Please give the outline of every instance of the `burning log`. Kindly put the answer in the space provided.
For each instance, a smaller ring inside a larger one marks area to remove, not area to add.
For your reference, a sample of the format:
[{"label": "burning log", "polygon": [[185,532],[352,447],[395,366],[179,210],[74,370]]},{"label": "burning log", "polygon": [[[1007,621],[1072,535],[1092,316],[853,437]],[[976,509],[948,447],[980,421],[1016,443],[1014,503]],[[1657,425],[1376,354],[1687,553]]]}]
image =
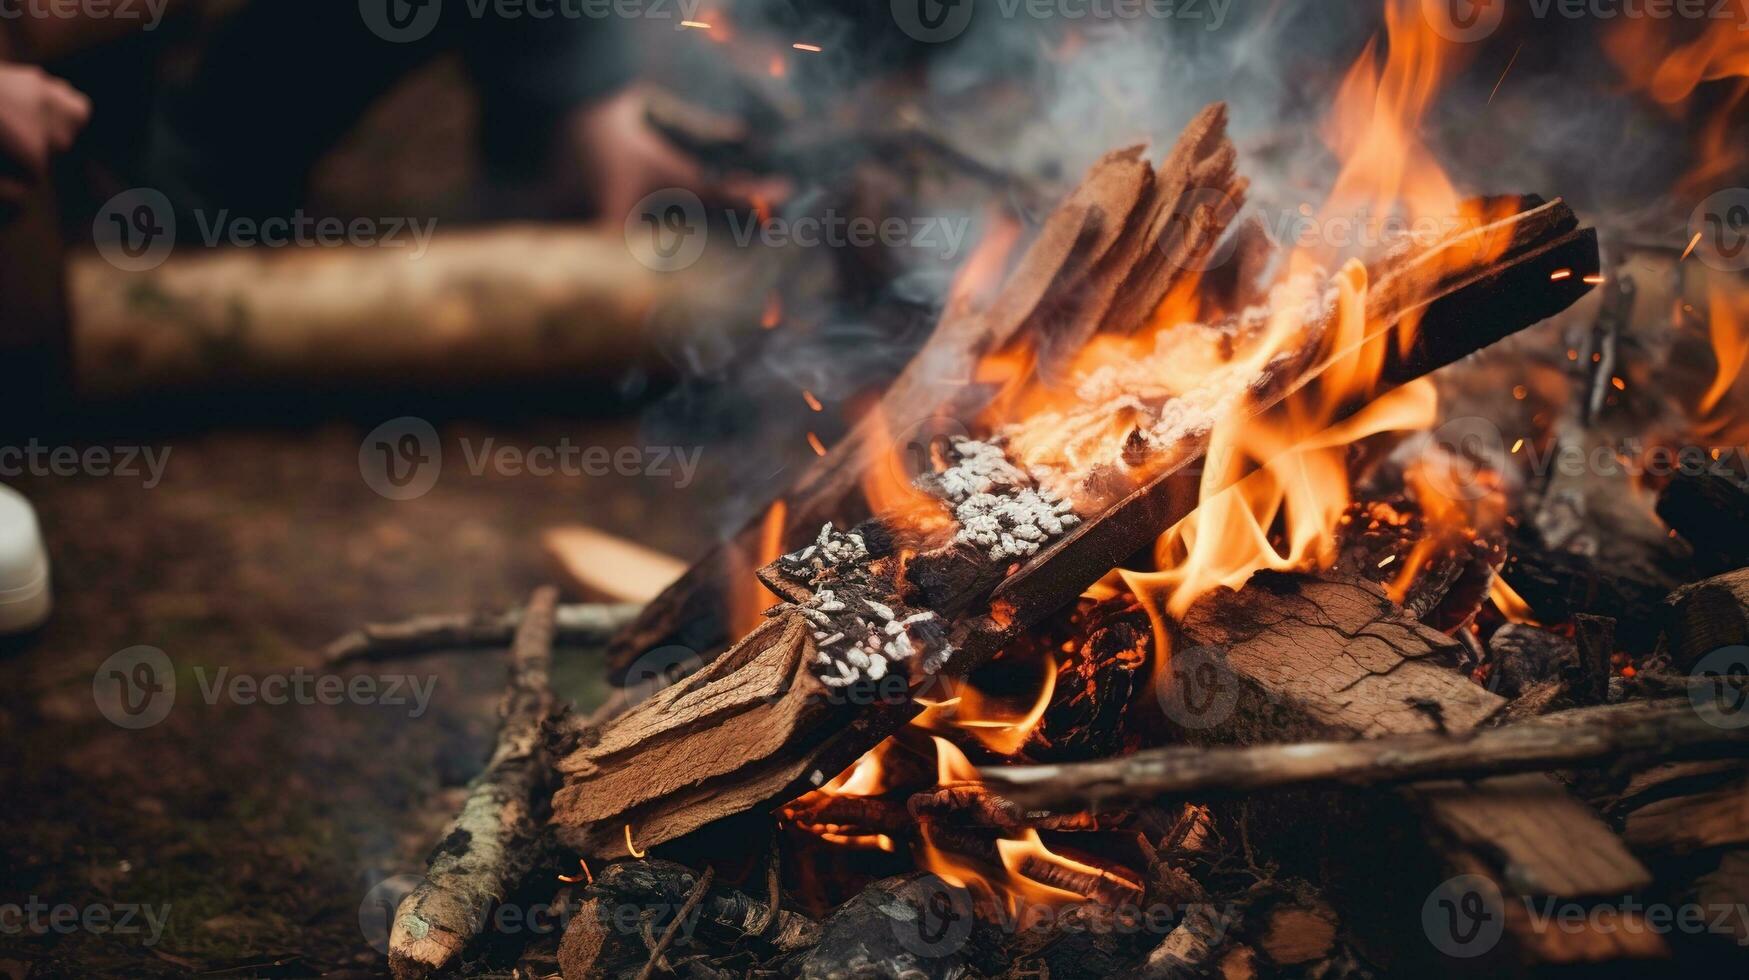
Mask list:
[{"label": "burning log", "polygon": [[[925,480],[955,509],[956,542],[905,559],[869,527],[846,533],[825,528],[815,544],[764,569],[761,578],[795,604],[731,649],[702,674],[601,728],[599,743],[579,748],[560,763],[566,782],[555,798],[554,815],[561,841],[595,857],[670,840],[718,819],[792,799],[838,773],[916,713],[910,689],[941,671],[963,676],[1195,509],[1198,489],[1195,470],[1217,417],[1207,417],[1170,445],[1147,446],[1143,484],[1101,506],[1076,510],[1022,473],[988,442],[956,441],[957,464]],[[1517,213],[1382,262],[1366,292],[1365,341],[1379,345],[1383,366],[1370,396],[1412,380],[1566,307],[1592,287],[1584,281],[1597,269],[1596,240],[1562,203],[1525,199]],[[1146,224],[1080,230],[1109,185],[1129,188],[1134,152],[1109,155],[1048,225],[1003,294],[981,316],[947,318],[930,347],[889,395],[888,405],[940,404],[931,396],[943,357],[965,378],[978,355],[1045,328],[1029,318],[1059,323],[1052,301],[1100,280],[1098,259],[1137,235],[1150,243],[1179,233],[1212,246],[1221,222],[1198,210],[1173,212],[1180,199],[1205,193],[1163,170],[1154,185],[1182,189],[1141,209]],[[1303,347],[1275,359],[1247,385],[1247,411],[1265,411],[1353,351],[1327,349],[1340,308],[1334,299],[1321,315],[1314,310]],[[1410,677],[1426,677],[1453,724],[1472,725],[1494,710],[1487,694],[1430,665],[1367,685],[1404,694]],[[1213,109],[1194,122],[1170,160],[1198,160],[1189,172],[1212,171],[1218,188],[1233,183],[1223,113]],[[842,501],[867,462],[858,454],[838,458],[824,475],[789,498],[791,513],[820,513],[820,501]],[[619,640],[648,641],[674,611],[700,598],[698,587],[721,574],[707,560]],[[1109,311],[1164,286],[1121,281]],[[1146,253],[1120,265],[1151,280],[1160,263]],[[1412,708],[1379,702],[1380,714],[1420,718]],[[1141,321],[1099,315],[1100,328]],[[1097,244],[1094,256],[1076,245],[1090,233]],[[1395,332],[1406,319],[1416,322],[1413,336]],[[1357,395],[1349,413],[1369,401]]]},{"label": "burning log", "polygon": [[[499,613],[431,614],[391,623],[369,624],[330,643],[323,652],[328,664],[336,665],[359,661],[379,661],[453,650],[500,648],[510,645],[526,614],[521,608]],[[602,644],[638,614],[642,607],[634,604],[564,604],[554,608],[555,644],[562,646],[590,646]]]},{"label": "burning log", "polygon": [[[1007,277],[1005,287],[985,310],[949,305],[932,336],[871,412],[783,497],[782,538],[788,543],[828,522],[854,523],[869,515],[860,510],[860,483],[885,442],[894,437],[927,443],[942,433],[909,431],[933,419],[960,420],[973,418],[995,393],[991,386],[968,383],[981,357],[1055,335],[1051,349],[1073,352],[1065,337],[1084,337],[1103,329],[1133,329],[1141,320],[1121,320],[1119,313],[1156,303],[1216,246],[1232,215],[1230,209],[1198,210],[1197,203],[1209,199],[1242,203],[1245,185],[1232,173],[1237,156],[1226,136],[1226,109],[1217,103],[1198,114],[1158,170],[1141,161],[1139,147],[1116,151],[1096,162],[1079,187],[1053,211]],[[768,532],[758,519],[696,564],[617,637],[609,652],[610,668],[620,674],[642,653],[685,632],[687,645],[704,651],[731,639],[721,602],[735,576],[746,574],[744,556],[759,555]]]},{"label": "burning log", "polygon": [[1735,758],[1749,749],[1749,729],[1722,729],[1705,720],[1684,701],[1644,702],[1572,710],[1498,728],[1477,728],[1461,734],[1424,733],[1357,740],[1232,747],[1155,749],[1116,759],[1060,765],[986,768],[981,773],[994,791],[1022,806],[1073,813],[1127,801],[1184,798],[1203,800],[1289,788],[1373,787],[1437,779],[1474,779],[1503,774],[1607,764],[1644,754],[1669,759]]},{"label": "burning log", "polygon": [[471,782],[468,799],[433,854],[426,876],[400,904],[392,927],[389,951],[390,965],[398,980],[431,975],[452,963],[487,920],[487,913],[530,871],[538,827],[537,812],[551,778],[551,766],[542,746],[541,727],[553,711],[554,699],[549,683],[557,591],[543,587],[532,595],[512,644],[509,684],[499,711],[502,721],[496,748],[484,771]]}]

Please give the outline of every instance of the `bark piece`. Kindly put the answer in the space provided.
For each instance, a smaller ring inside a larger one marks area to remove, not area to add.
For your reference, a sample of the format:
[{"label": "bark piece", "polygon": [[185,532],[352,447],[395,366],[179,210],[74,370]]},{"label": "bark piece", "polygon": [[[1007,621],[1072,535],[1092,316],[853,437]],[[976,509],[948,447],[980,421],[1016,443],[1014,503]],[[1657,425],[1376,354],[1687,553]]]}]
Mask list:
[{"label": "bark piece", "polygon": [[466,803],[433,854],[425,877],[401,903],[391,930],[389,954],[391,968],[398,980],[427,976],[450,965],[473,938],[494,904],[502,900],[529,870],[551,770],[542,744],[541,727],[553,711],[554,701],[549,682],[557,591],[544,587],[533,593],[512,645],[509,684],[500,708],[501,725],[495,750],[484,771],[472,781]]}]

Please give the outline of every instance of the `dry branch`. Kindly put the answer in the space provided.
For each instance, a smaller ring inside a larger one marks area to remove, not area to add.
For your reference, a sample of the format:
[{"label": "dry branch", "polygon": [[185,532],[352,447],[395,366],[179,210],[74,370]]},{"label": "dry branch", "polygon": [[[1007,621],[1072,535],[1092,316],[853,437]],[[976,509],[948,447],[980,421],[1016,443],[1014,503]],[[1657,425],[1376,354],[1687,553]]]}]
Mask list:
[{"label": "dry branch", "polygon": [[556,589],[540,588],[532,595],[512,645],[508,687],[500,708],[501,724],[495,749],[484,771],[471,782],[467,800],[434,852],[425,877],[400,905],[390,935],[389,964],[398,980],[427,976],[449,966],[476,934],[494,904],[501,901],[528,871],[539,826],[536,810],[551,779],[551,763],[543,747],[541,727],[555,707],[549,679],[555,628]]},{"label": "dry branch", "polygon": [[1145,751],[1125,758],[1051,766],[998,767],[982,771],[994,791],[1023,806],[1069,812],[1129,801],[1174,797],[1209,798],[1288,788],[1364,787],[1436,779],[1460,779],[1611,763],[1646,752],[1670,759],[1737,758],[1749,751],[1749,729],[1726,730],[1706,722],[1685,701],[1637,702],[1564,712],[1501,728],[1477,729],[1459,735],[1415,734],[1354,741],[1336,741],[1242,747],[1178,748]]},{"label": "dry branch", "polygon": [[[331,642],[323,653],[331,666],[358,661],[379,661],[445,651],[505,647],[511,643],[525,616],[522,608],[500,613],[469,613],[424,615],[393,623],[368,624]],[[569,604],[557,606],[554,612],[556,645],[590,646],[602,644],[638,614],[643,606],[632,604]]]}]

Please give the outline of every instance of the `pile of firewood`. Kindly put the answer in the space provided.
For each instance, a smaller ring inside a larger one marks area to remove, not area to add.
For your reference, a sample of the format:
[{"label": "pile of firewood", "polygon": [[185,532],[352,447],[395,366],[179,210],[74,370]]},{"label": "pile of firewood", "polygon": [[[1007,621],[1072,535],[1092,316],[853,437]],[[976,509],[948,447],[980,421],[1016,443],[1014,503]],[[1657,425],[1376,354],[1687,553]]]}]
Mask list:
[{"label": "pile of firewood", "polygon": [[[514,895],[557,891],[570,919],[559,942],[520,944],[508,957],[536,976],[1074,976],[1362,976],[1454,962],[1425,913],[1457,875],[1491,883],[1483,918],[1500,921],[1482,962],[1500,971],[1671,955],[1671,939],[1648,929],[1551,930],[1527,912],[1537,902],[1682,901],[1686,889],[1739,901],[1749,877],[1748,776],[1749,731],[1727,724],[1740,690],[1730,678],[1690,680],[1697,661],[1749,634],[1749,569],[1667,593],[1516,539],[1463,551],[1400,605],[1347,564],[1323,573],[1258,573],[1243,589],[1208,593],[1177,622],[1160,711],[1132,717],[1157,641],[1131,596],[1086,600],[1086,590],[1195,509],[1212,418],[1167,443],[1136,436],[1120,469],[1087,475],[1073,505],[1009,463],[994,440],[944,438],[916,486],[925,516],[868,513],[860,482],[886,437],[930,418],[974,419],[997,391],[966,381],[981,358],[1020,348],[1034,352],[1031,370],[1050,378],[1095,336],[1130,332],[1219,249],[1233,253],[1198,285],[1220,309],[1270,302],[1256,281],[1271,248],[1255,225],[1230,226],[1246,192],[1219,105],[1203,111],[1158,167],[1133,148],[1106,155],[1045,221],[991,303],[947,309],[935,334],[871,415],[783,497],[787,553],[758,572],[779,601],[747,636],[728,636],[730,582],[765,531],[752,525],[643,608],[562,606],[545,590],[518,612],[369,628],[335,646],[341,660],[510,643],[513,668],[497,750],[395,921],[389,959],[398,977],[420,976],[505,954],[483,930],[492,908]],[[1341,414],[1565,309],[1590,290],[1599,270],[1596,239],[1559,200],[1491,200],[1497,221],[1376,258],[1368,268],[1368,339],[1388,338],[1380,382]],[[919,692],[1043,636],[1070,639],[1028,766],[984,767],[982,777],[835,815],[788,810],[916,717]],[[1047,885],[1088,898],[1021,929],[986,894],[922,872],[876,879],[825,911],[796,902],[797,868],[831,875],[836,865],[778,835],[779,813],[910,842],[927,832],[991,851],[991,829],[1066,837],[1085,864],[1037,869]],[[678,641],[701,654],[702,669],[647,697],[623,693],[586,718],[556,705],[546,679],[554,641],[607,643],[620,680],[647,651]],[[1728,481],[1671,485],[1665,517],[1721,571],[1749,563],[1749,490]],[[1300,348],[1248,382],[1244,411],[1263,411],[1312,383],[1339,356],[1315,314]],[[1498,573],[1562,630],[1493,622],[1485,639],[1470,629]],[[1114,920],[1127,909],[1162,911],[1139,930]],[[1390,544],[1356,538],[1347,545],[1369,556]],[[1620,649],[1642,654],[1623,679]]]}]

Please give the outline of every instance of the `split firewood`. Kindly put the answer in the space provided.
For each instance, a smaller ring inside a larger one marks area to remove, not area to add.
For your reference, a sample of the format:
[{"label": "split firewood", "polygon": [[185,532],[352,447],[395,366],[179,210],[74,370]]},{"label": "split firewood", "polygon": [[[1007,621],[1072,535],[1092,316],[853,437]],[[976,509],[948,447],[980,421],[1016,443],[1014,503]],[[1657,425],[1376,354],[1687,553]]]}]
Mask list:
[{"label": "split firewood", "polygon": [[547,528],[541,535],[542,549],[564,582],[580,596],[613,603],[636,604],[640,609],[683,575],[687,567],[684,562],[633,541],[582,524]]},{"label": "split firewood", "polygon": [[1749,569],[1743,569],[1679,588],[1664,601],[1662,619],[1667,650],[1675,669],[1688,672],[1709,654],[1722,648],[1749,644]]},{"label": "split firewood", "polygon": [[1191,747],[1148,750],[1117,759],[1059,765],[995,767],[981,770],[992,791],[1018,805],[1056,812],[1077,812],[1129,801],[1175,798],[1212,799],[1286,788],[1367,787],[1439,779],[1472,779],[1511,773],[1611,764],[1643,754],[1668,759],[1736,758],[1749,751],[1749,729],[1721,729],[1696,714],[1687,700],[1624,704],[1571,710],[1500,728],[1476,728],[1462,734],[1424,733],[1355,740],[1230,747]]},{"label": "split firewood", "polygon": [[471,782],[466,802],[433,854],[425,877],[399,906],[391,931],[389,953],[391,970],[399,980],[430,975],[450,965],[474,937],[495,904],[502,901],[531,869],[551,767],[542,745],[541,726],[555,708],[549,680],[557,590],[545,587],[533,593],[512,645],[509,683],[500,708],[501,725],[494,751],[484,771]]},{"label": "split firewood", "polygon": [[1680,856],[1711,849],[1749,845],[1749,770],[1739,756],[1729,761],[1687,761],[1677,752],[1653,768],[1635,775],[1624,789],[1619,802],[1610,810],[1622,820],[1624,839],[1638,851]]},{"label": "split firewood", "polygon": [[[474,649],[503,648],[510,644],[526,613],[521,608],[499,613],[432,614],[392,623],[369,624],[330,643],[323,653],[329,665],[412,657],[438,652]],[[595,646],[604,643],[638,614],[642,607],[634,604],[568,604],[555,607],[555,643],[562,646]]]},{"label": "split firewood", "polygon": [[1679,472],[1660,494],[1656,507],[1659,517],[1693,547],[1698,561],[1710,570],[1721,571],[1749,565],[1749,483],[1728,473],[1709,471],[1695,473]]},{"label": "split firewood", "polygon": [[[1207,199],[1242,204],[1245,186],[1232,172],[1236,155],[1226,136],[1226,107],[1216,104],[1199,113],[1159,169],[1150,166],[1134,147],[1107,154],[1091,168],[1080,186],[1051,213],[1011,271],[995,300],[982,310],[949,305],[932,336],[869,414],[784,495],[783,540],[790,545],[830,520],[849,525],[870,516],[863,507],[861,483],[869,467],[885,463],[870,457],[890,443],[925,445],[945,433],[936,429],[973,419],[995,393],[994,387],[970,383],[979,359],[1013,345],[1109,328],[1131,330],[1141,321],[1117,321],[1113,308],[1132,309],[1156,294],[1163,296],[1217,245],[1233,213],[1227,208],[1198,208]],[[670,641],[684,623],[696,648],[730,640],[722,602],[732,576],[745,573],[746,556],[760,555],[766,530],[757,519],[697,563],[614,641],[609,664],[618,673],[647,650]],[[702,636],[700,623],[716,623],[717,640]],[[1072,353],[1065,339],[1051,348]],[[1179,263],[1159,266],[1168,255]]]}]

